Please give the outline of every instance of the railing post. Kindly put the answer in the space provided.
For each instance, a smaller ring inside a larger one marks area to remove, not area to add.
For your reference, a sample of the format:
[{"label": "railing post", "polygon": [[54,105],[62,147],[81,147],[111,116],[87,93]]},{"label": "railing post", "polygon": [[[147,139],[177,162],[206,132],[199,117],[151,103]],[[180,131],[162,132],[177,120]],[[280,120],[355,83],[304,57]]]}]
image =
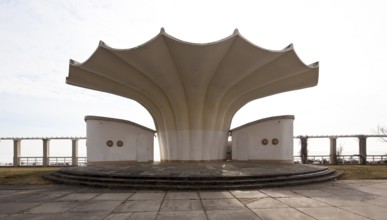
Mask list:
[{"label": "railing post", "polygon": [[366,142],[367,137],[363,135],[359,136],[358,135],[359,143],[359,157],[360,163],[361,165],[365,165],[367,161],[367,157]]},{"label": "railing post", "polygon": [[21,155],[21,139],[13,139],[14,145],[13,166],[15,167],[20,166],[20,159],[19,159]]},{"label": "railing post", "polygon": [[49,158],[50,152],[49,154],[50,148],[50,139],[42,139],[43,141],[43,166],[49,166]]},{"label": "railing post", "polygon": [[337,137],[329,137],[330,139],[330,159],[329,163],[333,165],[336,165],[337,163]]},{"label": "railing post", "polygon": [[300,136],[301,144],[301,149],[300,153],[302,164],[306,164],[307,162],[308,157],[307,142],[308,137],[306,136]]},{"label": "railing post", "polygon": [[72,139],[72,166],[78,166],[78,139]]}]

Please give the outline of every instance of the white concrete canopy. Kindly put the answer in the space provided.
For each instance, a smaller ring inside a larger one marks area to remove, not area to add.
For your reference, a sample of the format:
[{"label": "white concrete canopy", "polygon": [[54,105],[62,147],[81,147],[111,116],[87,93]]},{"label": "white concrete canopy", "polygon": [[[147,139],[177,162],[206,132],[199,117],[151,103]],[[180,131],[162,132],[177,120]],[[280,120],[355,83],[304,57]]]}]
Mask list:
[{"label": "white concrete canopy", "polygon": [[162,28],[160,33],[155,37],[142,45],[129,49],[114,49],[101,42],[96,50],[87,61],[80,63],[70,60],[69,75],[65,81],[69,84],[122,96],[135,100],[144,106],[153,117],[158,134],[162,161],[187,161],[224,160],[226,156],[226,146],[232,118],[239,109],[250,101],[267,96],[283,92],[315,86],[318,82],[318,62],[307,66],[299,59],[291,45],[280,51],[266,50],[247,41],[236,29],[231,36],[216,42],[203,44],[190,43],[179,40],[169,35]]}]

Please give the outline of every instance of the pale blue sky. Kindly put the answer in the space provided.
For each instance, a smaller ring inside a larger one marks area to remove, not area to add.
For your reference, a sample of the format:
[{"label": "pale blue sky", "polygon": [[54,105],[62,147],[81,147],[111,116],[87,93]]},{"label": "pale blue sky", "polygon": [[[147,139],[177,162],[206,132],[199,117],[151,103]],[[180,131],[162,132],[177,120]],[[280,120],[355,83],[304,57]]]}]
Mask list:
[{"label": "pale blue sky", "polygon": [[38,0],[22,1],[0,0],[0,137],[15,136],[85,136],[85,124],[83,119],[85,115],[98,115],[121,118],[154,128],[152,119],[140,105],[130,100],[65,84],[69,59],[83,62],[94,52],[100,40],[115,48],[131,48],[143,43],[155,36],[163,26],[167,33],[181,40],[198,43],[212,42],[230,35],[236,27],[252,43],[268,49],[279,50],[293,43],[298,56],[307,64],[320,61],[319,85],[313,88],[276,95],[252,102],[239,111],[233,120],[232,127],[265,117],[286,114],[295,114],[295,135],[375,133],[378,124],[387,126],[387,104],[385,100],[387,75],[385,66],[387,59],[387,8],[384,1],[241,1],[208,1],[204,0],[188,1],[88,1]]}]

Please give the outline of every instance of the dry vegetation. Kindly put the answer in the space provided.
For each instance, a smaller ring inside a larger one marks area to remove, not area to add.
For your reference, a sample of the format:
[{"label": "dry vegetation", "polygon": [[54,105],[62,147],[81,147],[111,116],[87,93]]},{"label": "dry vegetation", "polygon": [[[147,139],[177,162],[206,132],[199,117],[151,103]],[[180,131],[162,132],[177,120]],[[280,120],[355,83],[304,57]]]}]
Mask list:
[{"label": "dry vegetation", "polygon": [[327,166],[338,171],[342,171],[343,175],[341,175],[339,179],[347,180],[366,179],[387,179],[387,165],[329,165]]},{"label": "dry vegetation", "polygon": [[[2,167],[0,170],[0,184],[53,184],[50,182],[42,178],[42,174],[55,171],[61,168],[56,167],[18,167],[16,168],[12,167]],[[387,179],[387,165],[327,165],[331,168],[343,172],[339,179],[347,180],[364,179]]]},{"label": "dry vegetation", "polygon": [[42,175],[46,173],[55,171],[59,169],[60,168],[54,167],[16,167],[18,168],[10,167],[2,167],[4,168],[0,168],[0,184],[51,184],[51,182],[46,180],[42,178]]}]

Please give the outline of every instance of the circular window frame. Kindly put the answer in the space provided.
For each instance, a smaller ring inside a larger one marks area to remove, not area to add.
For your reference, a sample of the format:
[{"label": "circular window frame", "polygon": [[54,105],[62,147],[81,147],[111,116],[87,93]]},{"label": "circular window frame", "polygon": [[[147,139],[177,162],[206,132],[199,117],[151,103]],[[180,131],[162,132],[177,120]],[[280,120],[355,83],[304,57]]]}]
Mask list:
[{"label": "circular window frame", "polygon": [[263,140],[261,141],[262,145],[267,145],[269,142],[267,138],[263,138],[265,139],[261,139]]},{"label": "circular window frame", "polygon": [[111,140],[108,140],[106,143],[106,144],[108,147],[112,147],[114,144],[115,143]]}]

